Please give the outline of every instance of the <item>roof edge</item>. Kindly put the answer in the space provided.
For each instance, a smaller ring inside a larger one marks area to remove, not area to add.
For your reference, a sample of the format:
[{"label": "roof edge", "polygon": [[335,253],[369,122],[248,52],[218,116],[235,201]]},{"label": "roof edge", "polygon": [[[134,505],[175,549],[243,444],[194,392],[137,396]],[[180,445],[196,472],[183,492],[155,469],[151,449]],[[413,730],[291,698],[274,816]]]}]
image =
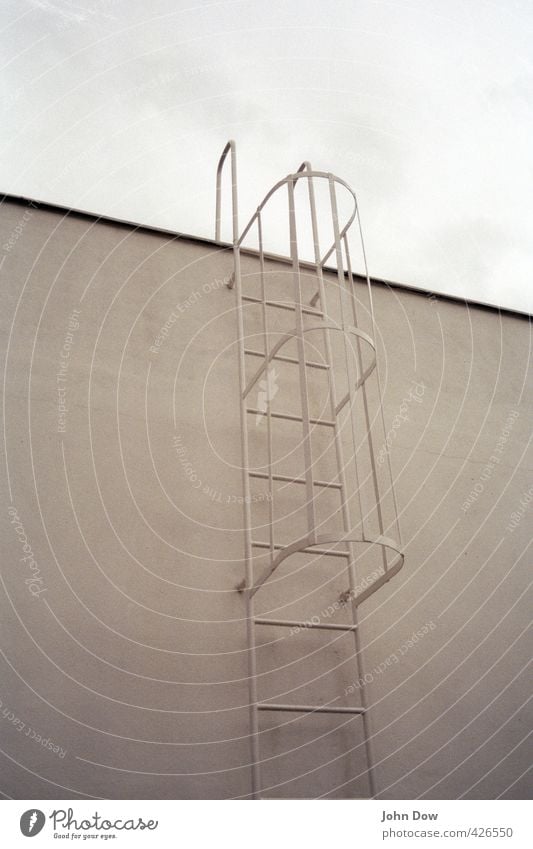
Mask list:
[{"label": "roof edge", "polygon": [[[70,215],[104,223],[126,227],[158,235],[164,235],[201,244],[207,244],[226,250],[232,250],[232,243],[201,236],[174,231],[160,227],[144,224],[65,206],[20,195],[15,195],[3,192],[0,196],[0,203],[6,201],[25,206],[32,206],[65,215]],[[497,305],[427,289],[421,287],[377,277],[370,275],[371,285],[380,285],[389,288],[398,289],[427,297],[432,297],[445,301],[450,301],[500,313],[504,313],[525,319],[532,318],[529,313],[508,307]],[[290,258],[285,256],[265,251],[264,256],[270,260],[290,264]],[[241,252],[248,255],[258,256],[258,251],[252,248],[241,247]],[[330,266],[324,266],[324,271],[336,273],[336,269]],[[301,261],[302,267],[314,267],[312,262]],[[365,279],[363,275],[354,272],[353,277],[361,280]]]}]

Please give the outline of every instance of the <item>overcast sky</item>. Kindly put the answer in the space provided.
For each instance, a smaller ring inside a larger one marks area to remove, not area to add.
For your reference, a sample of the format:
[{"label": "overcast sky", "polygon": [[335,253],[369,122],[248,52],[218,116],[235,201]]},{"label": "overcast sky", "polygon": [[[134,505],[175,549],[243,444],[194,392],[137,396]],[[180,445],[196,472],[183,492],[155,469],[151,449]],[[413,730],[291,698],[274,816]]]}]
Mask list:
[{"label": "overcast sky", "polygon": [[213,236],[215,166],[224,142],[231,136],[238,142],[242,223],[246,220],[269,187],[306,158],[317,168],[335,172],[353,186],[358,195],[371,273],[379,277],[531,312],[532,225],[533,5],[530,0],[396,0],[387,3],[364,0],[236,0],[214,2],[192,0],[1,0],[1,127],[0,190],[196,235]]}]

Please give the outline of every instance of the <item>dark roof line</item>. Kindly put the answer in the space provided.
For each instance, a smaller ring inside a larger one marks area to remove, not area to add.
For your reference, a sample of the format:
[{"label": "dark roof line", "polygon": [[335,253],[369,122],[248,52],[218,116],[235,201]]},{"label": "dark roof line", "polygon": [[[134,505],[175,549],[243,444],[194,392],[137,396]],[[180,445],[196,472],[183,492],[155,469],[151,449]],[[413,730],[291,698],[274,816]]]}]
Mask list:
[{"label": "dark roof line", "polygon": [[[164,235],[196,243],[211,245],[224,250],[232,250],[231,243],[185,233],[180,233],[163,228],[134,222],[105,215],[101,215],[87,211],[21,196],[6,193],[1,196],[1,204],[5,201],[26,206],[32,206],[65,215],[71,215],[86,219],[130,228],[157,235]],[[521,311],[488,303],[425,289],[412,285],[370,276],[372,285],[381,285],[388,288],[399,289],[427,297],[464,304],[474,307],[501,313],[511,314],[517,317],[529,319],[529,314]],[[264,256],[270,260],[286,263],[291,262],[290,258],[265,251]],[[241,252],[249,255],[258,255],[258,250],[242,247]],[[313,267],[312,263],[302,261],[301,266],[306,267]],[[336,269],[329,267],[324,267],[325,271],[336,273]],[[364,281],[364,277],[354,272],[354,278]]]}]

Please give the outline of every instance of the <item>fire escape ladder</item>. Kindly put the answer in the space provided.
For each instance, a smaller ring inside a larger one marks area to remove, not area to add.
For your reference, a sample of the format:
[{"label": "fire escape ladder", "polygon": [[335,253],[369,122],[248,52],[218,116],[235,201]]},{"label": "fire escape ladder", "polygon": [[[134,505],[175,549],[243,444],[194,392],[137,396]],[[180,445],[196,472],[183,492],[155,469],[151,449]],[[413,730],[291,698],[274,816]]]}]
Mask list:
[{"label": "fire escape ladder", "polygon": [[[225,147],[217,168],[216,217],[215,239],[221,242],[222,176],[228,153],[231,163],[233,272],[229,286],[235,291],[238,343],[244,520],[244,579],[237,589],[246,597],[252,798],[263,798],[264,787],[261,778],[260,719],[262,712],[347,714],[361,717],[370,798],[376,793],[369,709],[364,684],[360,688],[360,706],[339,705],[339,698],[320,704],[286,703],[259,699],[256,634],[258,628],[300,629],[303,637],[313,629],[352,637],[355,678],[364,683],[365,671],[357,608],[399,572],[404,562],[389,456],[385,468],[390,484],[384,489],[375,455],[375,422],[384,430],[381,395],[376,359],[374,315],[356,197],[346,182],[331,173],[313,170],[308,161],[271,188],[243,230],[239,233],[236,150],[232,140]],[[283,573],[282,563],[302,553],[313,557],[299,573],[301,581],[319,558],[343,558],[347,587],[345,599],[350,602],[351,622],[345,623],[255,614],[256,597]],[[286,192],[289,250],[282,273],[290,283],[284,294],[271,292],[279,264],[264,248],[264,229],[269,200]],[[276,485],[304,492],[304,533],[289,541],[277,539]],[[274,450],[277,422],[291,422],[300,429],[302,467],[296,475],[279,470]],[[273,368],[292,369],[298,367],[293,396],[298,402],[298,411],[276,408],[269,394],[269,378]],[[266,539],[254,538],[252,481],[266,484],[268,509]],[[259,290],[253,294],[241,269],[245,239],[256,233]],[[365,270],[363,283],[354,281],[347,233],[354,222]],[[316,448],[317,433],[326,431],[330,434],[334,469],[328,476],[319,473],[320,453]],[[309,223],[309,258],[301,256],[296,190],[303,188],[306,219]],[[319,496],[325,489],[338,494],[339,531],[330,530]],[[312,410],[315,376],[327,375],[327,408],[317,413]],[[250,462],[250,433],[257,442],[259,420],[267,459],[261,468]],[[362,581],[358,569],[368,556],[377,558],[371,581]],[[343,190],[352,207],[341,225],[338,203],[338,190]],[[260,316],[260,330],[249,333],[245,325],[248,308]],[[355,289],[365,293],[369,328],[363,329],[360,321],[361,301]],[[293,326],[281,331],[272,317],[293,313]],[[327,250],[322,249],[321,236],[326,202],[328,228]],[[346,457],[346,432],[354,444],[351,456]],[[259,386],[266,387],[262,404],[254,400]],[[316,189],[320,184],[325,199],[319,209]],[[375,382],[372,394],[367,391],[371,380]],[[338,391],[339,376],[345,387]]]}]

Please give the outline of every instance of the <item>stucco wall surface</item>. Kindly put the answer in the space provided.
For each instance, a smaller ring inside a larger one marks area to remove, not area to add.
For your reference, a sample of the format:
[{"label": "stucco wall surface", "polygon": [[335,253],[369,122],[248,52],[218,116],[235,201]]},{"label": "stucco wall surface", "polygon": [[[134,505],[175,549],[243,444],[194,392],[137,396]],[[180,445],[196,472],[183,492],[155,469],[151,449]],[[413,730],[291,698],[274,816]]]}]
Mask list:
[{"label": "stucco wall surface", "polygon": [[[1,777],[0,792],[15,798],[236,798],[251,792],[245,610],[243,596],[236,589],[243,576],[242,492],[235,297],[225,284],[233,269],[231,253],[218,246],[7,201],[0,206],[0,340],[4,369],[2,499]],[[401,573],[360,608],[360,633],[364,650],[378,790],[381,798],[526,798],[528,665],[527,627],[529,616],[527,548],[530,537],[533,489],[528,423],[530,326],[526,318],[377,284],[374,289],[379,365],[384,392],[385,433],[375,447],[379,468],[392,464],[406,560]],[[287,797],[350,797],[368,795],[359,717],[262,715],[260,740],[265,795]],[[355,681],[351,637],[323,631],[292,634],[279,630],[261,633],[258,656],[260,697],[279,701],[359,703],[361,682]],[[314,567],[293,562],[282,580],[258,598],[258,612],[278,616],[321,617],[347,587],[339,566],[324,559]],[[298,474],[294,431],[279,429],[278,469]],[[268,504],[264,482],[255,481],[253,515],[259,533],[268,533]],[[279,534],[297,535],[301,503],[277,516]],[[295,376],[280,367],[278,402],[295,398]],[[244,257],[244,284],[257,285],[257,259]],[[323,501],[328,521],[337,522],[338,505]],[[252,336],[258,320],[251,307],[246,314]],[[251,445],[262,451],[260,420]],[[286,273],[282,265],[270,262],[272,277]],[[347,611],[337,605],[331,619],[340,622]]]}]

